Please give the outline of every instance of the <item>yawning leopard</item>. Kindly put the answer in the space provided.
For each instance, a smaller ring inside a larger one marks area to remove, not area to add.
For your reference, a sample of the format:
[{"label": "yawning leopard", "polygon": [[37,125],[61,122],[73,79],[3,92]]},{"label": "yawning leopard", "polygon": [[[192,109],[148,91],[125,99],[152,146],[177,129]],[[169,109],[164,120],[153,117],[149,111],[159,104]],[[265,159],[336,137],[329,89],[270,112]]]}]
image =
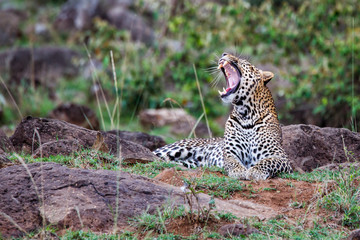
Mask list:
[{"label": "yawning leopard", "polygon": [[282,135],[273,99],[270,91],[266,85],[274,76],[273,72],[259,70],[247,61],[224,52],[218,62],[218,67],[223,73],[225,77],[227,88],[223,91],[219,91],[220,97],[225,103],[231,103],[234,107],[226,123],[224,137],[222,138],[198,139],[186,139],[165,146],[154,151],[156,155],[165,160],[178,162],[187,167],[210,166],[215,165],[219,167],[223,167],[230,177],[249,180],[253,179],[258,180],[265,179],[272,177],[281,172],[291,172],[292,170],[285,152],[282,147]]}]

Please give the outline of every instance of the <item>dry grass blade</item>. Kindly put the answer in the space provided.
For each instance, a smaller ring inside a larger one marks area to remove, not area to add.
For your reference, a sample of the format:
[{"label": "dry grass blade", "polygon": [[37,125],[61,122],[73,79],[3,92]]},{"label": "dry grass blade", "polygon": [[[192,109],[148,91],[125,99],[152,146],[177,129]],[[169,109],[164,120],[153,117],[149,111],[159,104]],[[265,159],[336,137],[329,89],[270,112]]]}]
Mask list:
[{"label": "dry grass blade", "polygon": [[22,232],[26,234],[28,233],[20,226],[8,215],[2,212],[0,212],[0,215],[10,222],[17,228]]},{"label": "dry grass blade", "polygon": [[15,106],[21,119],[23,119],[23,116],[17,104],[10,91],[7,87],[2,77],[0,75],[0,80],[2,84],[6,90],[11,99]]},{"label": "dry grass blade", "polygon": [[[92,72],[94,72],[95,76],[96,77],[92,77],[93,82],[94,86],[96,83],[96,79],[98,79],[98,78],[95,66],[93,62],[89,51],[85,43],[84,46],[84,47],[87,53],[87,55],[91,64],[92,68]],[[105,127],[104,118],[101,109],[99,97],[98,91],[95,91],[95,94],[97,102],[98,107],[100,111],[100,117],[102,122],[102,126]]]},{"label": "dry grass blade", "polygon": [[197,127],[204,115],[204,113],[202,113],[202,114],[197,120],[188,136],[188,138],[192,138],[191,137],[193,134],[196,138],[195,131],[196,127]]}]

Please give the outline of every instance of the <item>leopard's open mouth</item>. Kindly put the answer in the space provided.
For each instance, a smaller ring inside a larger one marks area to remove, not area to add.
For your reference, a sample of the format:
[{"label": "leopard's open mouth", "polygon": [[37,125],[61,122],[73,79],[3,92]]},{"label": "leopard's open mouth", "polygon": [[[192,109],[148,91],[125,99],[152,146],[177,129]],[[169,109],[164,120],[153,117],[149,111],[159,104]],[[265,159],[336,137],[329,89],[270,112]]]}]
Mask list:
[{"label": "leopard's open mouth", "polygon": [[222,71],[225,77],[226,81],[226,90],[224,87],[223,91],[219,91],[219,93],[221,97],[225,97],[237,91],[238,88],[240,84],[241,78],[241,73],[237,66],[233,63],[225,60],[219,62],[218,68]]}]

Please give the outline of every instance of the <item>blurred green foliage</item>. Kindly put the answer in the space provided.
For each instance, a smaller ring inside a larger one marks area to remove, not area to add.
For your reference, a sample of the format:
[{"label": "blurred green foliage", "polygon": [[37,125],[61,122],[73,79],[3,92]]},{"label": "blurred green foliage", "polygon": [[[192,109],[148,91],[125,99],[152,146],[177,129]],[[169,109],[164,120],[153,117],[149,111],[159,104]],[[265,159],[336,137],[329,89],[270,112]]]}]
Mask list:
[{"label": "blurred green foliage", "polygon": [[[199,78],[207,112],[212,127],[217,125],[214,120],[226,114],[230,109],[221,103],[217,91],[225,83],[223,81],[212,89],[211,84],[217,73],[211,74],[218,58],[223,51],[231,51],[239,55],[251,56],[251,62],[255,65],[269,63],[280,69],[281,77],[291,85],[272,94],[284,99],[286,104],[279,109],[281,120],[286,123],[314,123],[321,126],[348,127],[356,131],[360,125],[360,69],[358,65],[360,53],[360,2],[351,0],[340,1],[330,0],[298,1],[263,0],[251,1],[189,1],[168,1],[140,0],[135,2],[133,9],[141,13],[147,6],[151,6],[152,14],[147,16],[147,22],[152,22],[156,37],[155,43],[150,46],[131,40],[131,35],[127,30],[120,31],[102,19],[95,18],[92,29],[83,33],[65,35],[52,32],[52,41],[57,44],[62,43],[78,49],[86,53],[84,42],[90,55],[102,61],[103,70],[96,73],[96,81],[100,81],[104,89],[110,96],[109,104],[120,104],[116,107],[121,113],[121,118],[133,118],[140,109],[148,108],[169,107],[175,102],[198,118],[202,113],[200,95],[196,86],[194,65]],[[39,11],[37,16],[31,18],[34,23],[39,19],[53,21],[56,11],[60,11],[61,1],[56,1],[51,5],[51,11]],[[21,38],[20,45],[44,44],[49,42],[26,35]],[[113,51],[115,66],[116,82],[113,77],[110,55]],[[168,46],[175,43],[181,45],[177,49]],[[80,84],[79,92],[84,90],[84,84]],[[169,97],[172,101],[163,102]],[[58,9],[53,9],[58,2]],[[276,77],[271,84],[276,84]],[[121,100],[116,102],[116,96]],[[89,81],[88,88],[92,85]],[[94,99],[92,104],[96,106]]]},{"label": "blurred green foliage", "polygon": [[[115,62],[122,64],[123,72],[117,71],[118,75],[124,78],[123,106],[124,111],[141,108],[165,106],[162,102],[165,98],[172,98],[195,116],[199,116],[202,112],[199,93],[196,87],[195,74],[193,68],[194,63],[201,83],[207,112],[212,119],[226,114],[228,108],[221,104],[217,94],[218,86],[211,90],[210,84],[214,77],[209,72],[222,52],[232,47],[234,51],[252,57],[255,65],[259,63],[271,63],[282,69],[283,78],[291,83],[291,87],[285,90],[286,105],[280,114],[286,122],[297,121],[291,113],[296,112],[313,115],[317,124],[321,126],[352,127],[359,126],[360,112],[360,69],[356,64],[360,55],[359,4],[351,0],[341,2],[335,1],[316,0],[299,2],[285,1],[260,1],[256,2],[236,1],[211,2],[191,1],[181,1],[173,4],[159,5],[158,12],[153,12],[159,22],[163,24],[156,30],[164,34],[157,40],[160,47],[166,38],[179,40],[183,45],[183,49],[177,52],[159,47],[148,48],[143,45],[134,45],[127,35],[113,28],[104,22],[90,37],[92,46],[96,46],[101,58],[108,62],[108,53],[111,49],[118,57]],[[128,39],[119,44],[118,39],[126,39],[125,35]],[[171,16],[159,12],[172,12]]]}]

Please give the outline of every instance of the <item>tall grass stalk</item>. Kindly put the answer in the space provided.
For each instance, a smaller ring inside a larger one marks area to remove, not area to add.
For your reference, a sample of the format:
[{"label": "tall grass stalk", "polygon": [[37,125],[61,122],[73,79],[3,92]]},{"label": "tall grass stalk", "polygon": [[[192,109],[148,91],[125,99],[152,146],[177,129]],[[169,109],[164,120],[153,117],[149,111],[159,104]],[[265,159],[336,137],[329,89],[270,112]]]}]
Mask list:
[{"label": "tall grass stalk", "polygon": [[[46,219],[45,208],[44,191],[44,181],[43,166],[43,162],[41,161],[40,163],[41,181],[41,195],[39,197],[41,196],[41,200],[40,204],[42,208],[42,220],[43,232],[45,232]],[[35,135],[38,139],[40,154],[41,159],[42,159],[43,155],[42,149],[41,138],[39,133],[37,129],[34,129],[34,133],[33,140],[34,143]]]},{"label": "tall grass stalk", "polygon": [[[113,109],[113,114],[110,116],[112,125],[111,126],[113,129],[114,118],[116,113],[116,129],[119,129],[120,125],[120,122],[122,103],[123,79],[123,76],[122,79],[121,84],[120,89],[121,87],[121,94],[119,98],[118,89],[118,84],[114,60],[113,53],[114,52],[110,51],[110,56],[112,67],[113,77],[115,90],[116,92],[116,100]],[[118,230],[117,226],[119,214],[119,198],[120,192],[119,194],[120,182],[120,172],[116,170],[116,197],[115,204],[116,204],[115,208],[114,221],[113,231],[115,234]],[[117,156],[119,164],[119,168],[120,170],[122,165],[121,146],[119,142],[119,138],[117,138],[117,143],[118,149]]]},{"label": "tall grass stalk", "polygon": [[[44,196],[43,185],[44,181],[43,174],[43,164],[44,163],[40,162],[41,174],[42,175],[41,180],[42,181],[41,188],[41,196],[38,189],[38,188],[34,179],[27,165],[23,159],[22,157],[15,153],[14,154],[15,158],[16,157],[26,170],[27,174],[28,174],[33,185],[38,199],[41,210],[42,220],[42,232],[44,233],[46,229],[45,228],[46,222],[45,211]],[[40,147],[41,149],[41,144]]]},{"label": "tall grass stalk", "polygon": [[[89,51],[85,43],[84,42],[84,47],[87,53],[88,58],[91,64],[91,66],[93,70],[91,76],[92,76],[92,80],[94,85],[96,84],[96,79],[98,79],[98,78],[95,66],[93,62]],[[99,109],[101,109],[99,97],[98,92],[99,91],[95,91],[96,100]],[[102,126],[105,128],[104,118],[101,110],[99,111],[100,115],[100,118],[102,122]],[[94,76],[95,74],[95,78]]]},{"label": "tall grass stalk", "polygon": [[205,107],[202,94],[200,87],[199,81],[198,78],[196,68],[194,63],[193,66],[193,67],[195,75],[197,86],[199,94],[201,100],[201,104],[203,109],[203,111],[205,118],[208,131],[209,137],[212,138],[212,132],[211,132],[207,116]]},{"label": "tall grass stalk", "polygon": [[75,208],[75,209],[77,213],[77,217],[78,216],[81,227],[82,229],[84,227],[83,222],[81,218],[80,211],[77,205]]},{"label": "tall grass stalk", "polygon": [[352,124],[351,122],[352,131],[357,132],[357,126],[356,115],[355,111],[356,111],[354,106],[355,106],[354,86],[354,70],[355,72],[354,65],[354,49],[355,33],[355,29],[354,25],[355,25],[354,21],[355,21],[353,16],[352,21],[352,103],[351,112],[352,116],[351,118]]},{"label": "tall grass stalk", "polygon": [[200,122],[203,117],[204,117],[205,113],[203,112],[199,118],[197,120],[188,136],[188,138],[191,138],[192,135],[196,136],[195,131],[196,128]]},{"label": "tall grass stalk", "polygon": [[[120,120],[120,113],[122,105],[122,99],[123,98],[119,98],[118,89],[118,82],[117,80],[115,67],[113,53],[114,52],[110,51],[110,56],[112,67],[113,77],[115,90],[116,94],[116,98],[112,113],[111,117],[110,115],[112,125],[114,122],[113,118],[114,119],[116,113],[116,127],[119,128]],[[113,127],[115,126],[111,125],[111,129],[115,128]],[[116,107],[119,105],[119,108]],[[120,101],[118,100],[120,99]],[[118,112],[117,110],[118,108]]]},{"label": "tall grass stalk", "polygon": [[[193,134],[195,138],[196,136],[195,130],[198,125],[203,117],[204,117],[205,113],[204,111],[197,120],[193,127],[188,136],[188,138],[192,138],[191,137]],[[163,100],[163,103],[169,102],[172,109],[173,107],[174,109],[173,103],[177,105],[180,109],[184,110],[184,108],[175,100],[171,98],[165,98],[167,99]],[[188,119],[188,124],[191,125],[191,123]]]}]

